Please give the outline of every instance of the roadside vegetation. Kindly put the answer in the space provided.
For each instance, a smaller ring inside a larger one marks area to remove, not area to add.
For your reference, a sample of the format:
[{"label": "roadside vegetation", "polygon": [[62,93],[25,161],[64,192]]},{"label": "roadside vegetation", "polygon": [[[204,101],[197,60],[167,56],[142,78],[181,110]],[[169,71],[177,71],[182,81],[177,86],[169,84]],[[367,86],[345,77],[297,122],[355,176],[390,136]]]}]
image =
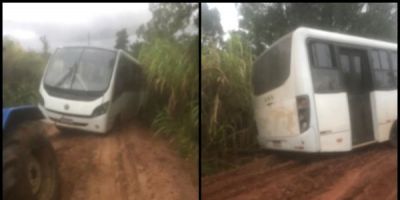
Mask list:
[{"label": "roadside vegetation", "polygon": [[190,3],[181,3],[179,4],[169,3],[163,4],[150,4],[150,9],[153,15],[150,21],[139,28],[136,34],[138,38],[130,47],[131,53],[138,58],[145,68],[148,84],[148,100],[143,110],[142,116],[158,134],[167,136],[177,148],[183,157],[198,161],[199,105],[199,79],[198,28],[198,4]]},{"label": "roadside vegetation", "polygon": [[2,87],[3,91],[3,107],[16,106],[30,104],[36,104],[38,101],[38,90],[41,76],[46,63],[47,56],[37,52],[24,50],[18,42],[7,37],[3,37],[3,64],[2,62],[3,70],[3,83]]}]

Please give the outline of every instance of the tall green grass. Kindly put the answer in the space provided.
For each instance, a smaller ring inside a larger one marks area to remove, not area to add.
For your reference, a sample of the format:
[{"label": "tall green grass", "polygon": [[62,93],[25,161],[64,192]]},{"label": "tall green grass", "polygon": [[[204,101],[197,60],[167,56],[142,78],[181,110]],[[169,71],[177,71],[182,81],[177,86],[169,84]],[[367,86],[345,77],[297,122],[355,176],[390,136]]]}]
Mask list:
[{"label": "tall green grass", "polygon": [[222,48],[218,48],[214,46],[206,46],[202,48],[201,91],[201,102],[202,104],[201,119],[202,168],[202,175],[207,174],[226,166],[221,161],[230,156],[244,150],[248,150],[256,147],[255,134],[251,101],[250,73],[252,62],[251,46],[237,35],[232,35],[231,39],[226,42]]},{"label": "tall green grass", "polygon": [[38,93],[41,76],[47,60],[39,53],[22,49],[21,45],[17,42],[3,36],[3,60],[2,64],[3,74],[3,83],[2,87],[3,91],[2,95],[3,101],[3,107],[26,105],[27,104],[36,104],[38,101]]},{"label": "tall green grass", "polygon": [[148,89],[149,95],[144,114],[148,116],[148,121],[151,121],[151,126],[155,129],[157,134],[162,134],[167,135],[178,148],[184,157],[197,157],[198,151],[198,116],[199,110],[198,103],[198,79],[198,37],[194,36],[186,40],[180,41],[160,37],[153,40],[149,43],[144,44],[141,49],[138,58],[144,66],[148,81]]}]

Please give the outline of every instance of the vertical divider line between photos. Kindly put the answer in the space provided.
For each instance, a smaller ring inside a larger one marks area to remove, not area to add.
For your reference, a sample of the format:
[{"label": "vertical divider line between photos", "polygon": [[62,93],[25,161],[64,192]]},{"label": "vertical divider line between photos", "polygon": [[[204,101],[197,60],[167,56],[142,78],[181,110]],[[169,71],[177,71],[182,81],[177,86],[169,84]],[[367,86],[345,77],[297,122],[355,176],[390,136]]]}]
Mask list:
[{"label": "vertical divider line between photos", "polygon": [[199,80],[198,89],[198,99],[199,97],[198,106],[198,110],[199,108],[198,115],[198,130],[199,128],[198,135],[198,155],[198,183],[198,199],[201,200],[201,165],[202,167],[201,160],[201,149],[202,147],[201,142],[202,144],[201,137],[201,123],[202,125],[201,118],[202,107],[201,96],[201,91],[202,87],[201,82],[202,82],[201,75],[202,68],[201,61],[202,60],[201,53],[202,46],[201,45],[201,5],[202,1],[198,1],[198,16],[199,14],[198,21],[199,19],[198,26],[198,43],[199,41],[198,50],[199,57],[198,60],[199,63],[198,68],[199,72],[198,76],[199,76],[198,82]]}]

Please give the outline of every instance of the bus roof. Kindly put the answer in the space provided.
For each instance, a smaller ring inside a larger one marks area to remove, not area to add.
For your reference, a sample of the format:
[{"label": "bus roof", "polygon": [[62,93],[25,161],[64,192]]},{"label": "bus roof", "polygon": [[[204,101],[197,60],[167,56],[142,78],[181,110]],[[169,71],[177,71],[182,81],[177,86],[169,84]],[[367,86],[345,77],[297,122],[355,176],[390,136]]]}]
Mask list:
[{"label": "bus roof", "polygon": [[304,27],[300,27],[293,31],[293,35],[297,35],[304,36],[300,38],[306,39],[310,37],[319,39],[330,40],[335,42],[339,42],[351,44],[356,44],[356,45],[373,47],[378,48],[384,48],[388,49],[397,50],[397,43],[392,43],[379,40],[371,39],[366,38],[362,37],[339,33],[334,32],[330,32],[316,29]]},{"label": "bus roof", "polygon": [[86,48],[99,49],[103,50],[114,51],[116,52],[120,49],[114,49],[101,47],[91,46],[85,46],[79,45],[81,46],[60,46],[55,49],[68,48]]},{"label": "bus roof", "polygon": [[91,46],[60,46],[55,49],[70,48],[86,48],[99,49],[103,50],[112,51],[118,53],[116,52],[121,52],[126,56],[128,57],[137,64],[140,65],[140,64],[137,59],[131,56],[130,54],[123,50],[119,49],[114,49],[101,47]]},{"label": "bus roof", "polygon": [[265,49],[262,53],[257,56],[256,61],[270,49],[288,37],[294,36],[299,39],[306,40],[309,38],[313,38],[332,41],[358,45],[362,46],[366,46],[374,48],[382,48],[389,49],[397,51],[397,43],[392,43],[379,40],[371,39],[366,38],[362,37],[339,33],[320,30],[312,28],[304,27],[299,27],[293,31],[288,33],[277,40],[270,45],[269,48]]}]

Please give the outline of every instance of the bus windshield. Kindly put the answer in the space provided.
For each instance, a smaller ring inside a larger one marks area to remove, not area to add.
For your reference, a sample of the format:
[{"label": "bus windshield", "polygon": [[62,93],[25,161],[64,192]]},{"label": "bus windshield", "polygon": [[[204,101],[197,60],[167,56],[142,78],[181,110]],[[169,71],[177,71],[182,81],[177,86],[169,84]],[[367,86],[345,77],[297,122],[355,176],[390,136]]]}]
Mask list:
[{"label": "bus windshield", "polygon": [[64,48],[57,50],[55,54],[50,60],[44,80],[45,86],[66,91],[78,91],[88,93],[95,92],[97,93],[106,91],[108,87],[112,74],[115,61],[116,53],[112,51],[100,49],[92,48],[72,47],[74,48]]}]

